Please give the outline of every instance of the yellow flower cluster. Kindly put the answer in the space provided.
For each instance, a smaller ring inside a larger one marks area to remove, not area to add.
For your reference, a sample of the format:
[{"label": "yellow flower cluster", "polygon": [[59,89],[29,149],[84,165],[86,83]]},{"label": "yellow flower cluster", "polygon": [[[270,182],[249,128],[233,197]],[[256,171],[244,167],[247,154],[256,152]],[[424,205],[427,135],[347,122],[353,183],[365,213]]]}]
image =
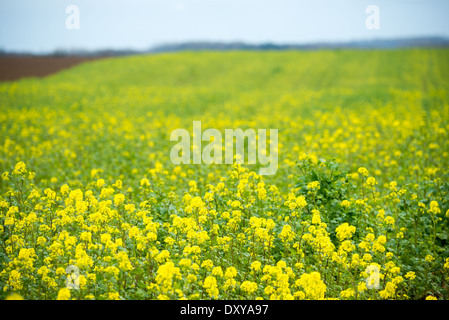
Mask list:
[{"label": "yellow flower cluster", "polygon": [[[0,242],[0,299],[395,299],[448,299],[449,261],[447,254],[449,222],[449,117],[449,82],[444,75],[448,65],[448,50],[417,50],[362,53],[342,50],[317,52],[272,52],[186,53],[105,59],[42,80],[32,79],[0,84]],[[201,120],[203,128],[214,128],[223,133],[230,128],[279,128],[279,168],[275,175],[261,176],[257,173],[264,164],[195,165],[173,164],[170,160],[170,133],[177,128],[191,128],[193,120]]]}]

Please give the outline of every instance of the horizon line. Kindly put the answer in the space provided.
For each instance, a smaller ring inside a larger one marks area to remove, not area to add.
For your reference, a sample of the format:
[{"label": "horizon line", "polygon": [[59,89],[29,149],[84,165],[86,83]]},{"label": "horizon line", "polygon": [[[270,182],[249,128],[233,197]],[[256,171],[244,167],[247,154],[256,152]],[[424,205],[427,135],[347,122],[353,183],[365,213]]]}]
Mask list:
[{"label": "horizon line", "polygon": [[179,51],[196,51],[213,50],[218,51],[243,50],[286,50],[329,49],[384,49],[407,48],[449,47],[449,37],[445,36],[435,35],[433,36],[389,37],[370,39],[357,39],[345,41],[322,41],[298,43],[277,42],[273,41],[255,42],[239,40],[231,41],[207,40],[193,40],[166,42],[150,46],[146,49],[138,49],[126,47],[120,48],[115,48],[111,47],[107,48],[90,49],[82,48],[56,48],[51,51],[42,52],[38,53],[32,50],[8,50],[0,47],[0,56],[15,55],[51,56],[58,55],[96,55],[101,54],[122,55],[133,54],[156,53]]}]

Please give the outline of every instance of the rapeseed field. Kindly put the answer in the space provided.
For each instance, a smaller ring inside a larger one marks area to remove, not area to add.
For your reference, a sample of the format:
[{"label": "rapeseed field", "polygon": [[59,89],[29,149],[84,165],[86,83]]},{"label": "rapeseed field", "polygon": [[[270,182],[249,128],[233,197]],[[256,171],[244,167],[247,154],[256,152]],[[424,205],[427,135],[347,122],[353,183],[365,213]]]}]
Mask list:
[{"label": "rapeseed field", "polygon": [[[42,79],[30,78],[0,84],[0,299],[338,299],[449,299],[449,49],[387,50],[185,52],[110,58],[90,62]],[[258,175],[261,164],[172,164],[170,133],[179,127],[191,131],[193,121],[201,121],[203,129],[278,129],[279,168],[274,175]]]}]

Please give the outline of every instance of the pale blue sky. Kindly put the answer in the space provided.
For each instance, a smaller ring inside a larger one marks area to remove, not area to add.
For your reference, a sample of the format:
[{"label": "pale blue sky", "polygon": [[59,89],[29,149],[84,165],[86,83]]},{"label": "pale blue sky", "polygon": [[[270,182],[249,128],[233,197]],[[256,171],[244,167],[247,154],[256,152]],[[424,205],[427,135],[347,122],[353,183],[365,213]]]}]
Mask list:
[{"label": "pale blue sky", "polygon": [[[0,0],[0,49],[11,51],[30,51],[38,53],[48,52],[58,49],[147,49],[157,44],[190,41],[243,41],[251,43],[271,42],[276,43],[310,43],[324,41],[338,42],[342,41],[402,37],[425,36],[442,36],[449,37],[449,0],[443,0],[281,0],[104,0]],[[380,30],[368,30],[365,26],[366,15],[365,10],[368,5],[377,5],[380,11]],[[80,30],[68,30],[65,23],[67,16],[65,10],[68,5],[77,5],[80,11]]]}]

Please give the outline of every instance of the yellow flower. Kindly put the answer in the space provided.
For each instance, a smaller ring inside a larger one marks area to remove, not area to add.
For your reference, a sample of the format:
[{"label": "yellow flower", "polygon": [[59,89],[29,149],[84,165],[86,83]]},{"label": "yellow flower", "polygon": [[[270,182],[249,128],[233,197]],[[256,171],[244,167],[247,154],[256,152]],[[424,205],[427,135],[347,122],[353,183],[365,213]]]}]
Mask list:
[{"label": "yellow flower", "polygon": [[351,202],[347,200],[343,200],[340,204],[342,207],[349,208],[351,204]]},{"label": "yellow flower", "polygon": [[355,233],[356,229],[354,226],[350,226],[348,223],[344,223],[340,225],[339,225],[336,229],[337,236],[340,241],[342,241],[346,239],[350,239],[354,233]]},{"label": "yellow flower", "polygon": [[65,195],[69,193],[70,189],[68,185],[66,184],[65,184],[61,186],[60,191],[62,195]]},{"label": "yellow flower", "polygon": [[350,288],[346,290],[340,292],[340,297],[345,299],[349,299],[355,296],[355,292],[353,288]]},{"label": "yellow flower", "polygon": [[203,261],[201,265],[201,267],[203,267],[210,270],[213,268],[213,263],[210,259],[206,259],[208,260]]},{"label": "yellow flower", "polygon": [[71,294],[70,289],[66,288],[61,288],[58,293],[57,300],[70,300],[71,296]]},{"label": "yellow flower", "polygon": [[240,201],[236,200],[235,200],[231,202],[231,207],[234,208],[240,208],[241,206],[241,205]]},{"label": "yellow flower", "polygon": [[250,295],[254,293],[257,289],[257,283],[249,281],[244,281],[240,286],[241,289],[245,292]]},{"label": "yellow flower", "polygon": [[388,225],[394,226],[395,222],[395,219],[391,216],[387,216],[385,219],[385,223]]},{"label": "yellow flower", "polygon": [[395,191],[397,190],[397,182],[395,181],[391,181],[389,184],[389,186],[390,190]]},{"label": "yellow flower", "polygon": [[157,271],[156,282],[164,287],[169,288],[172,286],[172,281],[174,278],[177,279],[181,278],[180,268],[174,266],[174,262],[169,261],[162,265],[160,266]]},{"label": "yellow flower", "polygon": [[280,238],[285,241],[290,241],[294,239],[295,235],[295,234],[292,230],[291,226],[287,224],[285,225],[284,225],[280,234],[279,235]]},{"label": "yellow flower", "polygon": [[252,270],[256,271],[260,270],[261,266],[261,263],[259,261],[256,261],[252,262],[252,263],[250,267]]},{"label": "yellow flower", "polygon": [[381,298],[386,299],[393,297],[396,291],[396,285],[392,282],[387,282],[384,290],[379,291],[379,296],[380,294]]},{"label": "yellow flower", "polygon": [[191,274],[190,273],[187,277],[187,281],[190,283],[195,283],[197,281],[197,277],[195,275]]},{"label": "yellow flower", "polygon": [[361,167],[356,171],[363,176],[368,176],[368,171],[365,167]]},{"label": "yellow flower", "polygon": [[320,224],[321,222],[320,212],[318,210],[314,209],[312,211],[312,224]]},{"label": "yellow flower", "polygon": [[2,178],[3,180],[8,181],[9,179],[9,172],[5,171],[7,172],[3,172],[2,174]]},{"label": "yellow flower", "polygon": [[318,181],[313,181],[307,184],[307,188],[311,190],[315,190],[320,188],[320,182]]},{"label": "yellow flower", "polygon": [[219,292],[216,279],[214,276],[208,276],[204,281],[203,286],[206,290],[209,295],[210,298],[218,298]]},{"label": "yellow flower", "polygon": [[64,268],[60,267],[59,266],[56,270],[56,274],[60,276],[61,275],[65,274],[66,272],[66,270]]},{"label": "yellow flower", "polygon": [[119,293],[115,292],[109,292],[108,295],[108,299],[111,300],[120,300]]},{"label": "yellow flower", "polygon": [[372,255],[368,253],[365,253],[362,258],[363,261],[370,262],[372,259]]},{"label": "yellow flower", "polygon": [[234,267],[228,267],[225,272],[225,278],[234,278],[237,274],[237,269]]},{"label": "yellow flower", "polygon": [[412,280],[416,278],[415,272],[411,271],[410,271],[405,274],[405,278],[410,279],[408,280]]},{"label": "yellow flower", "polygon": [[212,275],[220,277],[223,277],[223,271],[221,267],[222,266],[217,266],[219,267],[214,267],[212,270]]},{"label": "yellow flower", "polygon": [[301,161],[307,159],[307,154],[303,152],[301,152],[298,157],[298,160]]},{"label": "yellow flower", "polygon": [[183,267],[189,268],[191,266],[192,262],[190,259],[188,259],[184,258],[180,260],[179,265]]},{"label": "yellow flower", "polygon": [[427,211],[434,214],[439,214],[441,211],[439,207],[439,205],[437,201],[431,201],[430,204],[430,209]]},{"label": "yellow flower", "polygon": [[357,287],[358,292],[365,292],[363,291],[367,290],[366,283],[367,282],[363,281],[359,283]]},{"label": "yellow flower", "polygon": [[7,217],[4,221],[4,225],[6,226],[10,225],[14,225],[15,219],[12,217]]},{"label": "yellow flower", "polygon": [[146,178],[142,178],[140,181],[140,185],[145,187],[149,187],[150,185],[150,183],[148,179]]},{"label": "yellow flower", "polygon": [[449,269],[449,258],[446,258],[444,266],[445,269]]},{"label": "yellow flower", "polygon": [[377,183],[374,177],[368,177],[366,181],[366,183],[367,185],[372,187],[373,186]]},{"label": "yellow flower", "polygon": [[382,243],[382,245],[386,243],[386,237],[384,235],[380,235],[377,240],[381,245]]},{"label": "yellow flower", "polygon": [[104,179],[98,179],[96,182],[96,186],[99,188],[103,187],[103,186],[105,183]]},{"label": "yellow flower", "polygon": [[122,181],[120,180],[116,180],[116,182],[111,186],[117,187],[115,188],[121,189],[122,187]]},{"label": "yellow flower", "polygon": [[114,204],[117,206],[121,205],[123,202],[124,204],[125,196],[124,194],[116,194],[114,197]]},{"label": "yellow flower", "polygon": [[296,198],[296,205],[300,207],[301,208],[305,208],[307,205],[307,203],[304,196],[300,196]]},{"label": "yellow flower", "polygon": [[304,290],[306,297],[313,299],[324,299],[324,295],[326,291],[326,286],[321,279],[320,273],[316,272],[312,272],[308,274],[306,273],[301,275],[300,279],[299,279],[294,283],[298,286],[301,286]]},{"label": "yellow flower", "polygon": [[11,293],[13,294],[8,295],[5,300],[24,300],[24,299],[21,295],[16,293]]},{"label": "yellow flower", "polygon": [[353,172],[355,173],[348,174],[348,178],[350,178],[354,180],[357,180],[359,178],[359,174],[357,172]]},{"label": "yellow flower", "polygon": [[15,167],[12,173],[14,175],[19,175],[26,172],[26,166],[24,162],[18,162],[15,166]]},{"label": "yellow flower", "polygon": [[120,251],[116,256],[117,259],[119,263],[119,269],[126,272],[133,269],[133,267],[129,259],[128,254],[124,251]]}]

